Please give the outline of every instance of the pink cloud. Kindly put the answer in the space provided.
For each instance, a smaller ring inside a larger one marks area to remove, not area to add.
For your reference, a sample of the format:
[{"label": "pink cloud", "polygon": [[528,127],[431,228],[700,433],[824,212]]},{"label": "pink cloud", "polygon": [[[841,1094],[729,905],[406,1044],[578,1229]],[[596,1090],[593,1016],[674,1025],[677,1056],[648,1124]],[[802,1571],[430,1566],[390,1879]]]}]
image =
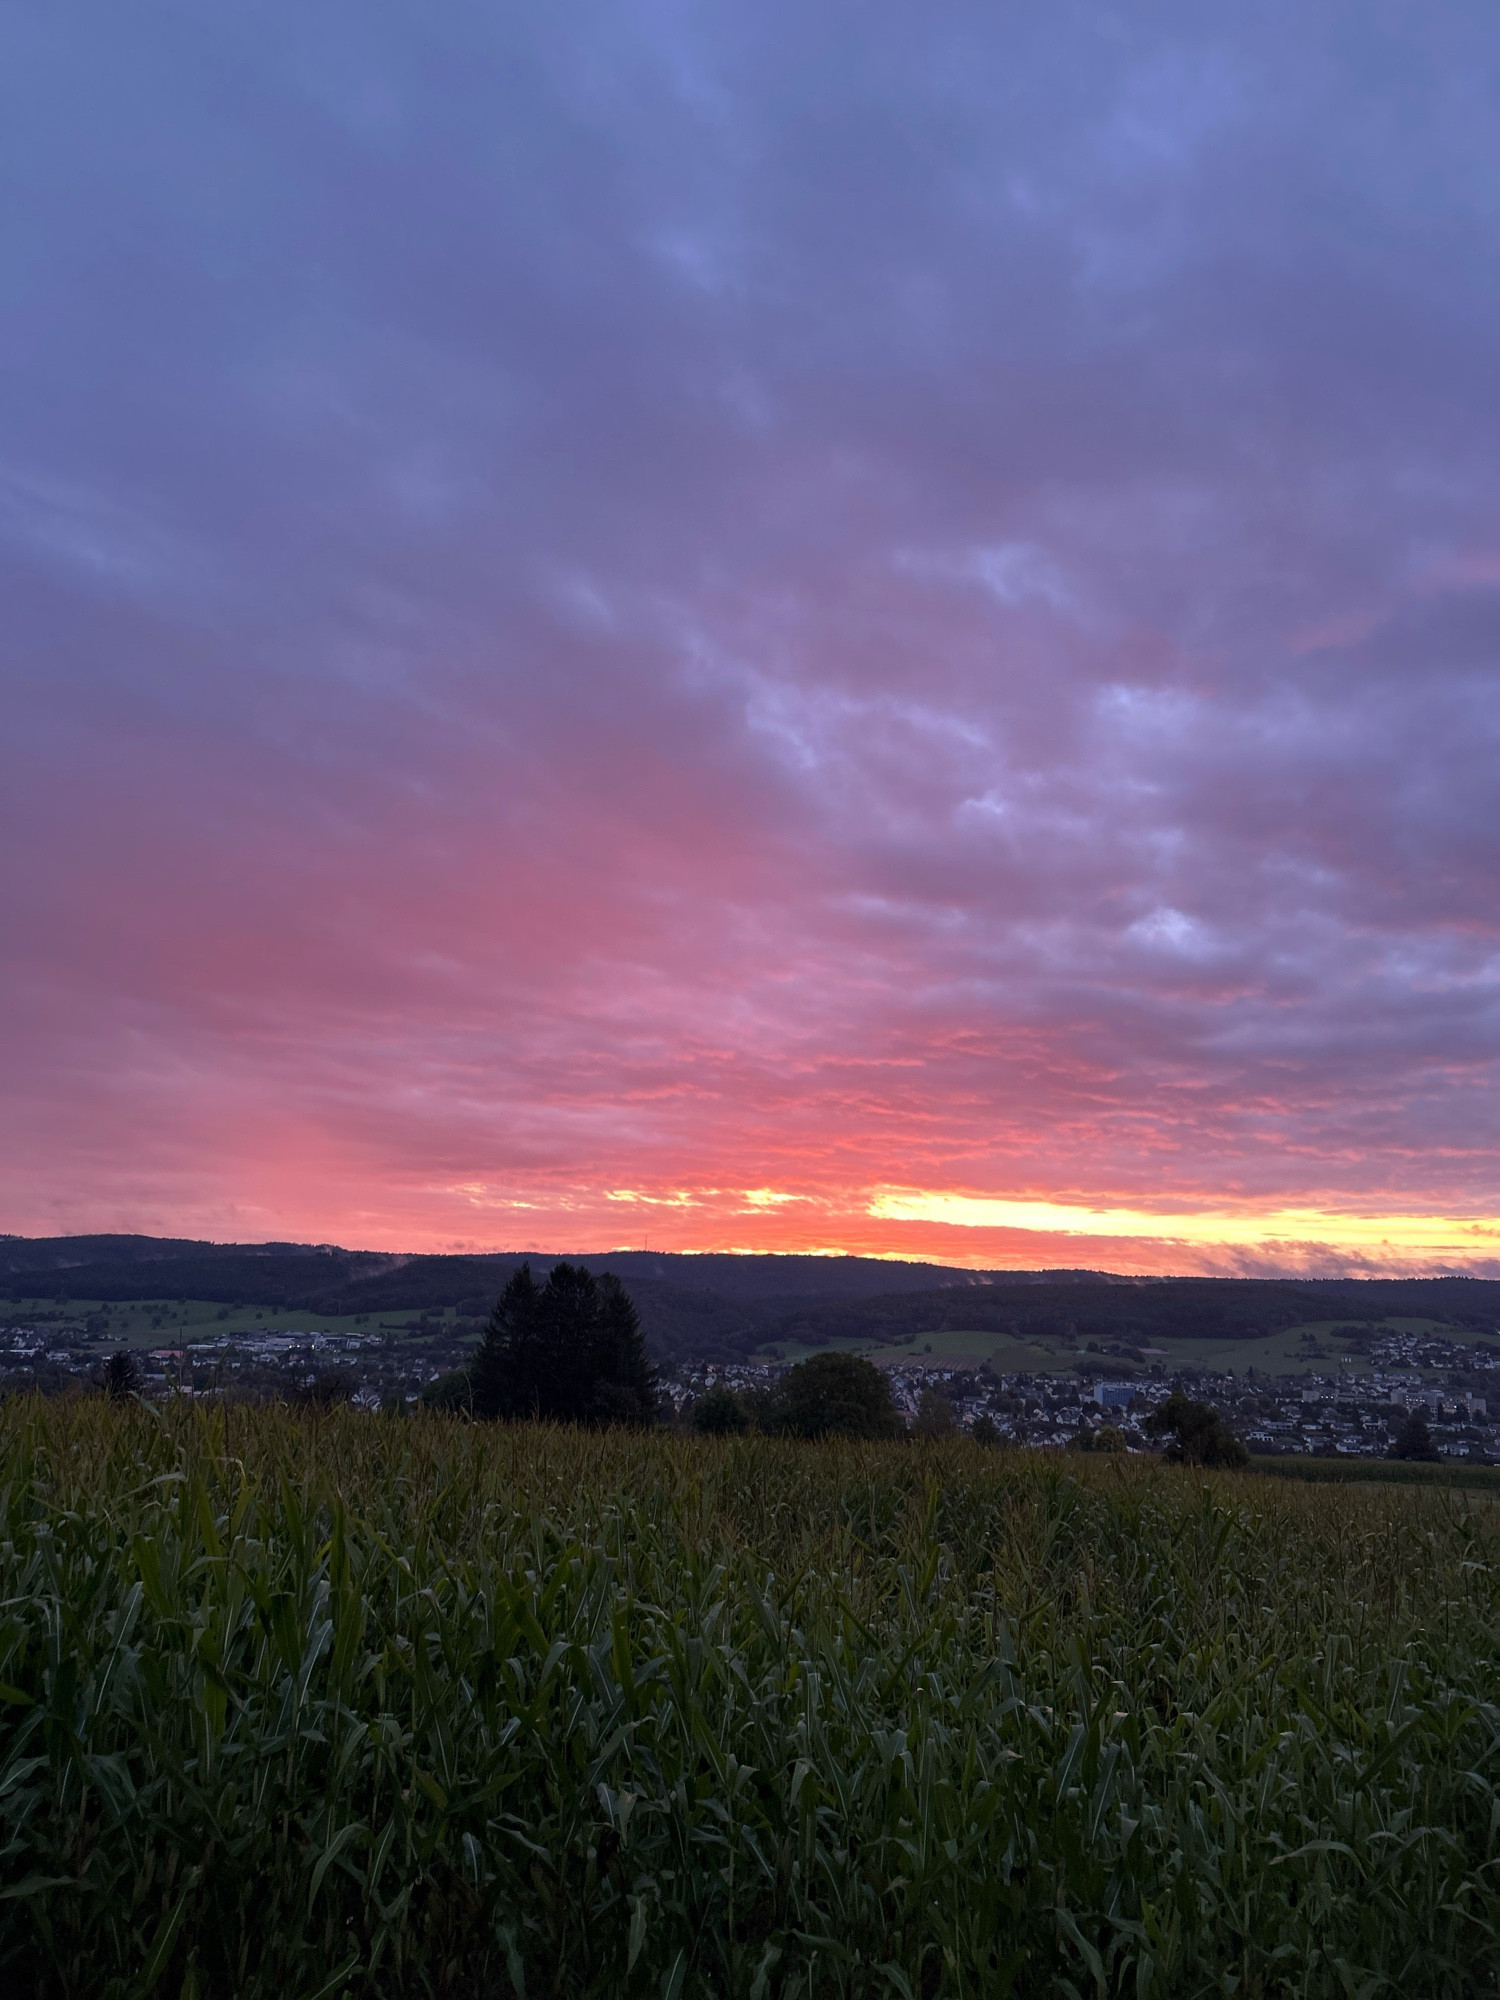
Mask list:
[{"label": "pink cloud", "polygon": [[[837,62],[806,11],[772,8],[738,24],[600,15],[574,37],[542,15],[428,41],[402,15],[367,8],[338,48],[245,43],[231,23],[179,22],[147,72],[118,22],[39,29],[11,124],[36,201],[8,224],[19,306],[4,328],[0,790],[0,1224],[17,1231],[120,1227],[402,1244],[607,1244],[639,1226],[664,1246],[838,1247],[988,1262],[1239,1269],[1262,1252],[873,1216],[881,1186],[1168,1213],[1177,1205],[1464,1217],[1495,1212],[1500,965],[1494,796],[1500,728],[1492,308],[1485,285],[1492,131],[1475,112],[1467,150],[1433,125],[1431,81],[1462,58],[1460,27],[1434,21],[1389,67],[1392,130],[1373,130],[1317,17],[1212,32],[1186,10],[1131,47],[1059,28],[881,11]],[[1314,1241],[1273,1255],[1331,1266],[1370,1250]]]}]

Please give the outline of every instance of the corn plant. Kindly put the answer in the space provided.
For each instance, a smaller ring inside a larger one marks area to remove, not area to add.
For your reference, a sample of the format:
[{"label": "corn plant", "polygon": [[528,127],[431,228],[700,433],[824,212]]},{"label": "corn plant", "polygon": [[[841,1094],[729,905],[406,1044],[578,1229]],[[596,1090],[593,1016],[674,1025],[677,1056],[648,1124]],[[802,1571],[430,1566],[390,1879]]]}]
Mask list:
[{"label": "corn plant", "polygon": [[986,1452],[967,1443],[845,1445],[494,1427],[450,1417],[123,1406],[100,1400],[0,1408],[0,1973],[18,1994],[328,1999],[336,1995],[825,1996],[1470,1996],[1500,1993],[1500,1738],[1496,1524],[1488,1495],[1443,1489],[1311,1487],[1127,1461]]}]

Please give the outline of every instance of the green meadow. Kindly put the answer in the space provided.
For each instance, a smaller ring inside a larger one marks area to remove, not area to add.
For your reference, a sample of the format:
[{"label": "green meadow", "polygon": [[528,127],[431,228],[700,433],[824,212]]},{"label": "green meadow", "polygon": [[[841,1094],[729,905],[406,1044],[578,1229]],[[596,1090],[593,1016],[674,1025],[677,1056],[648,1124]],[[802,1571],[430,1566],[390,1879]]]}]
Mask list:
[{"label": "green meadow", "polygon": [[97,1339],[109,1345],[144,1349],[260,1329],[273,1332],[376,1333],[385,1331],[404,1332],[421,1321],[451,1326],[455,1317],[453,1309],[338,1315],[308,1309],[252,1305],[226,1306],[218,1302],[177,1298],[121,1302],[114,1300],[58,1300],[45,1296],[7,1301],[0,1309],[0,1323],[21,1326],[80,1328],[92,1324],[99,1329]]},{"label": "green meadow", "polygon": [[[834,1338],[827,1345],[834,1350],[865,1355],[887,1366],[909,1361],[929,1366],[975,1367],[987,1363],[998,1373],[1063,1374],[1073,1372],[1080,1359],[1103,1371],[1116,1370],[1123,1375],[1146,1373],[1154,1361],[1168,1374],[1182,1366],[1232,1371],[1241,1377],[1249,1369],[1269,1375],[1327,1372],[1338,1367],[1354,1375],[1371,1373],[1370,1356],[1335,1336],[1345,1321],[1309,1322],[1257,1338],[1162,1337],[1144,1348],[1145,1361],[1138,1364],[1103,1351],[1090,1352],[1082,1339],[1059,1337],[1019,1338],[990,1330],[947,1330],[916,1333],[899,1342]],[[1378,1322],[1377,1333],[1426,1333],[1460,1345],[1493,1340],[1493,1335],[1424,1319],[1393,1318]],[[801,1342],[771,1342],[756,1358],[798,1362],[818,1350]],[[1117,1343],[1099,1342],[1101,1350]]]},{"label": "green meadow", "polygon": [[17,1995],[328,2000],[338,1995],[775,1996],[1242,1996],[1493,1996],[1500,1959],[1500,1517],[1489,1494],[1448,1487],[1329,1485],[947,1443],[867,1445],[475,1426],[457,1419],[12,1400],[0,1408],[0,1975]]}]

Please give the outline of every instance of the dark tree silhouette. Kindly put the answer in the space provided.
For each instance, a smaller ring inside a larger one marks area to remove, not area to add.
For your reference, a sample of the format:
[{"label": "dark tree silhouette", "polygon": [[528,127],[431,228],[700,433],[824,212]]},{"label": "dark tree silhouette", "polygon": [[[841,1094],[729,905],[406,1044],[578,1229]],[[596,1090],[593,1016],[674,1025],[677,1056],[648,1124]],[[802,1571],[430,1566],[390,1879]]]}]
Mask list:
[{"label": "dark tree silhouette", "polygon": [[141,1385],[139,1363],[131,1350],[120,1348],[110,1355],[104,1365],[103,1385],[110,1400],[122,1401],[138,1393]]},{"label": "dark tree silhouette", "polygon": [[329,1409],[348,1402],[359,1389],[359,1377],[349,1369],[334,1367],[320,1369],[296,1388],[292,1401],[308,1408]]},{"label": "dark tree silhouette", "polygon": [[1419,1410],[1412,1410],[1407,1413],[1390,1448],[1389,1455],[1392,1459],[1434,1462],[1440,1460],[1440,1453],[1432,1440],[1426,1420]]},{"label": "dark tree silhouette", "polygon": [[608,1272],[597,1279],[597,1303],[591,1342],[584,1342],[591,1364],[591,1375],[586,1385],[583,1422],[646,1426],[656,1420],[657,1374],[648,1359],[637,1310],[619,1279]]},{"label": "dark tree silhouette", "polygon": [[865,1438],[886,1438],[904,1435],[903,1421],[893,1402],[887,1372],[863,1358],[845,1353],[823,1352],[790,1369],[778,1384],[773,1406],[775,1427],[809,1439],[834,1434]]},{"label": "dark tree silhouette", "polygon": [[420,1395],[423,1407],[468,1413],[473,1411],[473,1383],[469,1367],[460,1367],[444,1373],[428,1383]]},{"label": "dark tree silhouette", "polygon": [[708,1390],[693,1406],[692,1421],[695,1430],[705,1435],[722,1435],[742,1433],[749,1429],[749,1415],[739,1397],[728,1387],[721,1383]]},{"label": "dark tree silhouette", "polygon": [[541,1414],[547,1371],[539,1336],[538,1313],[539,1292],[529,1262],[521,1265],[507,1284],[491,1314],[479,1348],[470,1368],[471,1403],[475,1414],[484,1417],[534,1417]]},{"label": "dark tree silhouette", "polygon": [[514,1274],[494,1310],[471,1368],[472,1406],[477,1416],[599,1425],[651,1423],[655,1419],[656,1380],[646,1353],[637,1311],[617,1278],[607,1273],[596,1277],[584,1267],[560,1261],[539,1288],[527,1263]]},{"label": "dark tree silhouette", "polygon": [[1249,1462],[1246,1449],[1213,1406],[1188,1398],[1177,1390],[1147,1418],[1144,1427],[1149,1435],[1172,1439],[1163,1455],[1169,1461],[1198,1466],[1228,1468],[1243,1467]]}]

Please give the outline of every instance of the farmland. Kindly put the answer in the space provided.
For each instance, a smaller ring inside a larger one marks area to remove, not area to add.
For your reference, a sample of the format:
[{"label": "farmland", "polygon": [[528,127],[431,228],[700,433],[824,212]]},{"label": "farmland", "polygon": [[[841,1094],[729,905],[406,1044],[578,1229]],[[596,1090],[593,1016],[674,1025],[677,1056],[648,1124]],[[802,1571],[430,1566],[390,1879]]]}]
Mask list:
[{"label": "farmland", "polygon": [[[1170,1345],[1136,1349],[1148,1359],[1159,1359],[1174,1368],[1247,1370],[1264,1375],[1311,1375],[1331,1361],[1353,1377],[1372,1373],[1367,1336],[1395,1334],[1428,1335],[1485,1352],[1494,1337],[1486,1330],[1467,1329],[1421,1318],[1392,1316],[1375,1326],[1358,1329],[1360,1345],[1346,1353],[1348,1327],[1344,1322],[1303,1321],[1263,1337],[1218,1338],[1192,1334],[1170,1337]],[[826,1344],[888,1363],[925,1362],[933,1366],[973,1367],[985,1363],[997,1373],[1060,1374],[1076,1372],[1077,1360],[1088,1353],[1076,1333],[1023,1336],[956,1326],[906,1335],[899,1343],[849,1335]],[[779,1341],[762,1350],[764,1357],[794,1362],[819,1349],[797,1341]]]},{"label": "farmland", "polygon": [[1323,1486],[950,1444],[864,1446],[479,1427],[448,1418],[14,1400],[0,1410],[4,1565],[1,1957],[12,1989],[45,1994],[235,1994],[897,1995],[1494,1993],[1500,1906],[1497,1518],[1488,1494],[1446,1488]]}]

